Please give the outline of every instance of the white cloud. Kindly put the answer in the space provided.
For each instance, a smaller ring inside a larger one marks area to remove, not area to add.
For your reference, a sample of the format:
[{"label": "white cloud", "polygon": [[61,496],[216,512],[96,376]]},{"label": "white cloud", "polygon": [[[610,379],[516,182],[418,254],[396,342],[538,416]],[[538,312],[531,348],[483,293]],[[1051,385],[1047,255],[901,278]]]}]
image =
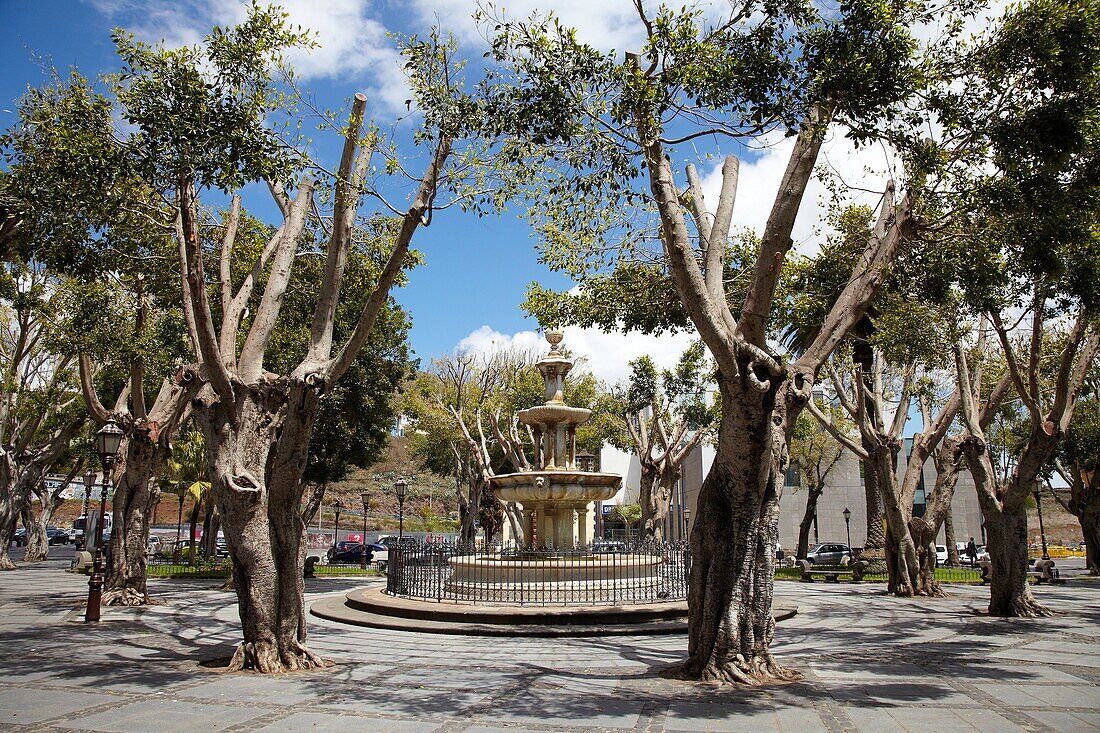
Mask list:
[{"label": "white cloud", "polygon": [[[565,26],[577,28],[579,40],[593,45],[602,50],[634,50],[640,48],[645,36],[644,29],[632,5],[624,0],[616,2],[576,2],[572,0],[511,0],[497,4],[509,19],[525,19],[537,10],[544,15],[553,12]],[[439,24],[466,44],[479,44],[483,41],[473,19],[475,4],[469,0],[413,0],[410,4],[424,24]]]},{"label": "white cloud", "polygon": [[[287,54],[287,60],[302,79],[329,78],[349,82],[348,96],[357,91],[364,91],[372,102],[392,112],[404,110],[404,100],[410,96],[401,60],[392,40],[386,37],[387,27],[370,15],[371,3],[367,0],[281,0],[279,4],[287,11],[290,23],[313,31],[319,47],[312,49],[295,49]],[[182,2],[151,4],[129,0],[100,0],[95,4],[99,10],[143,40],[175,47],[197,43],[216,25],[232,25],[245,20],[248,4],[242,0],[189,0]]]},{"label": "white cloud", "polygon": [[[795,141],[794,137],[774,136],[756,159],[741,162],[733,219],[733,228],[747,228],[761,235],[775,199]],[[842,128],[834,126],[822,147],[818,162],[819,169],[834,171],[849,188],[849,201],[876,207],[885,188],[891,160],[881,147],[866,147],[857,150]],[[827,212],[828,191],[815,174],[805,193],[792,234],[797,252],[811,252],[819,246],[821,238],[815,231],[824,232],[824,218]],[[712,210],[717,206],[722,179],[721,164],[719,160],[703,178],[704,193],[708,208]]]},{"label": "white cloud", "polygon": [[[495,4],[505,18],[513,21],[527,18],[536,11],[543,16],[553,13],[564,26],[577,29],[578,40],[602,51],[616,50],[620,52],[640,50],[646,38],[645,28],[630,0],[612,0],[581,2],[574,0],[507,0]],[[464,43],[480,44],[484,41],[472,17],[477,5],[473,0],[411,0],[409,4],[423,24],[436,24],[453,33]],[[703,11],[704,21],[717,25],[731,13],[731,4],[726,0],[700,0],[690,4],[691,9]],[[657,2],[645,2],[647,13],[652,18],[657,12]]]},{"label": "white cloud", "polygon": [[[650,356],[658,368],[673,368],[682,353],[696,337],[693,332],[653,336],[635,333],[604,332],[596,328],[565,327],[563,343],[578,359],[578,365],[610,385],[625,380],[630,374],[629,361],[643,355]],[[541,334],[534,331],[520,331],[513,334],[503,334],[484,324],[456,344],[455,351],[479,354],[489,354],[502,350],[515,349],[532,352],[539,355],[545,354],[550,348]]]}]

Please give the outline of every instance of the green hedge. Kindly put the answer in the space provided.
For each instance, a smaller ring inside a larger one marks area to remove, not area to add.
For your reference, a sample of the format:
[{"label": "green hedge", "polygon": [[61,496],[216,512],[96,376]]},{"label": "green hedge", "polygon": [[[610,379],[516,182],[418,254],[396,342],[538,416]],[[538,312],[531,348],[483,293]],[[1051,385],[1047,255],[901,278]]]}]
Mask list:
[{"label": "green hedge", "polygon": [[359,567],[337,566],[330,566],[317,564],[314,568],[315,576],[380,576],[385,575],[375,569],[371,568],[364,569]]},{"label": "green hedge", "polygon": [[[191,566],[184,564],[152,564],[147,567],[149,577],[174,578],[226,578],[232,573],[229,564],[213,565],[199,565]],[[316,576],[336,577],[343,576],[379,576],[384,575],[373,568],[364,569],[357,567],[337,567],[321,565],[316,565],[314,571]]]},{"label": "green hedge", "polygon": [[[977,583],[981,581],[981,574],[979,569],[938,567],[935,571],[936,580],[947,583]],[[798,580],[801,578],[801,571],[798,566],[782,568],[776,569],[776,579]],[[888,576],[884,573],[864,575],[863,582],[886,582]],[[816,570],[847,570],[850,568],[815,566]]]},{"label": "green hedge", "polygon": [[226,578],[232,573],[229,564],[215,565],[196,565],[192,566],[184,564],[150,564],[147,569],[148,577],[166,577],[173,578],[178,577],[201,578]]}]

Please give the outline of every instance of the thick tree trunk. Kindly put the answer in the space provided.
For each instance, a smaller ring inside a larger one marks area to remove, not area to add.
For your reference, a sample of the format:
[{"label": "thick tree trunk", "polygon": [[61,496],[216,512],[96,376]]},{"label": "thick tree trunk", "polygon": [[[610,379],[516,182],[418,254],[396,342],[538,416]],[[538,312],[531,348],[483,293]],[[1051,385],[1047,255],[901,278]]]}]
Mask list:
[{"label": "thick tree trunk", "polygon": [[1085,544],[1086,556],[1086,567],[1090,575],[1100,575],[1100,503],[1093,503],[1091,507],[1077,517],[1080,521]]},{"label": "thick tree trunk", "polygon": [[809,487],[807,491],[807,502],[805,511],[799,527],[798,543],[795,556],[799,559],[804,559],[808,551],[809,535],[812,526],[816,517],[817,507],[818,500],[822,493],[823,487]]},{"label": "thick tree trunk", "polygon": [[11,490],[0,491],[0,570],[13,570],[17,567],[10,557],[9,549],[13,541],[21,511],[21,503]]},{"label": "thick tree trunk", "polygon": [[[945,440],[933,453],[933,459],[937,469],[937,477],[933,489],[926,497],[926,509],[923,517],[912,517],[908,524],[909,535],[917,551],[919,567],[917,584],[914,593],[921,595],[943,597],[947,595],[935,578],[937,563],[935,541],[940,527],[950,515],[952,502],[958,478],[958,462],[960,438],[952,437]],[[949,539],[948,544],[953,545],[954,539]]]},{"label": "thick tree trunk", "polygon": [[303,524],[307,527],[312,523],[318,512],[328,487],[328,481],[321,484],[313,486],[308,499],[302,509],[301,514]]},{"label": "thick tree trunk", "polygon": [[230,669],[250,668],[265,674],[330,665],[304,645],[306,635],[303,570],[305,555],[304,528],[299,509],[303,490],[301,476],[307,454],[310,430],[316,417],[318,398],[312,388],[283,381],[245,386],[236,383],[233,415],[204,387],[196,414],[206,439],[208,468],[214,497],[230,552],[244,638],[230,663]]},{"label": "thick tree trunk", "polygon": [[937,564],[935,546],[935,536],[938,530],[938,523],[926,513],[925,517],[911,519],[909,523],[909,533],[912,541],[917,551],[918,561],[918,576],[917,583],[914,589],[914,594],[936,597],[946,597],[946,593],[935,578],[935,572]]},{"label": "thick tree trunk", "polygon": [[920,561],[917,547],[909,530],[909,511],[902,507],[894,491],[886,490],[882,494],[887,523],[886,552],[888,571],[888,592],[899,597],[910,597],[921,592]]},{"label": "thick tree trunk", "polygon": [[479,485],[471,484],[465,487],[466,494],[460,493],[461,507],[463,511],[460,515],[460,542],[472,546],[475,542],[478,529],[475,523],[478,519],[480,512],[480,499],[483,488]]},{"label": "thick tree trunk", "polygon": [[112,530],[108,554],[110,558],[102,602],[106,605],[127,606],[139,606],[155,603],[148,595],[146,555],[151,515],[160,497],[159,477],[168,456],[168,448],[150,440],[147,434],[135,430],[131,432],[127,445],[124,470],[115,489],[112,501]]},{"label": "thick tree trunk", "polygon": [[24,562],[38,562],[47,561],[49,554],[49,544],[46,529],[52,518],[53,510],[44,506],[37,516],[32,513],[33,501],[29,500],[24,502],[21,514],[22,522],[27,531],[26,535],[27,539],[26,549],[24,555]]},{"label": "thick tree trunk", "polygon": [[886,544],[885,516],[878,486],[870,468],[865,464],[863,481],[866,509],[866,538],[863,548],[865,550],[877,550],[885,548]]},{"label": "thick tree trunk", "polygon": [[203,530],[202,549],[203,557],[206,562],[212,562],[216,558],[217,540],[217,535],[220,530],[220,519],[215,505],[212,500],[207,503],[207,509],[203,524]]},{"label": "thick tree trunk", "polygon": [[672,489],[676,476],[674,472],[669,476],[667,471],[652,473],[649,477],[648,487],[646,486],[647,476],[643,468],[642,485],[640,493],[640,501],[643,513],[642,521],[643,531],[643,541],[662,542],[664,538],[664,527],[669,508],[669,502],[672,495]]},{"label": "thick tree trunk", "polygon": [[1100,471],[1096,470],[1088,472],[1085,476],[1078,465],[1071,489],[1072,493],[1067,509],[1076,516],[1080,524],[1086,551],[1086,567],[1090,575],[1100,575]]},{"label": "thick tree trunk", "polygon": [[3,463],[0,467],[0,478],[3,482],[3,487],[0,491],[0,570],[14,570],[18,568],[10,557],[9,551],[24,507],[29,498],[29,482],[22,471],[21,473],[7,452],[0,459]]},{"label": "thick tree trunk", "polygon": [[953,507],[949,507],[944,519],[945,539],[948,555],[947,565],[951,567],[958,567],[961,565],[957,545],[957,540],[954,529],[953,520]]},{"label": "thick tree trunk", "polygon": [[[779,427],[784,423],[783,407],[776,404],[776,387],[762,393],[738,378],[732,384],[719,380],[723,399],[723,417],[719,431],[717,456],[700,490],[697,511],[690,538],[692,561],[689,578],[689,657],[682,670],[686,677],[700,680],[756,684],[778,679],[796,679],[800,675],[781,666],[769,651],[776,625],[771,614],[780,493],[786,460],[784,435]],[[744,363],[742,374],[753,367]]]},{"label": "thick tree trunk", "polygon": [[1027,580],[1028,562],[1027,523],[1026,503],[1021,502],[1000,507],[985,506],[989,502],[983,502],[987,539],[987,547],[992,567],[990,582],[991,594],[988,612],[992,616],[1024,617],[1028,618],[1052,616],[1052,612],[1037,602],[1032,594]]},{"label": "thick tree trunk", "polygon": [[518,504],[514,502],[502,503],[503,511],[507,519],[517,546],[522,547],[529,547],[529,539],[526,535],[526,529],[524,526],[522,510]]}]

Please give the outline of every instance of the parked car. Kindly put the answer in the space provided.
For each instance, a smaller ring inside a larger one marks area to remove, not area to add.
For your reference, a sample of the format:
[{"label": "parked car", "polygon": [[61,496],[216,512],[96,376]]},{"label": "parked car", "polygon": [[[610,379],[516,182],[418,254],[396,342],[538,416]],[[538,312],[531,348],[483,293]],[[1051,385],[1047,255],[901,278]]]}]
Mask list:
[{"label": "parked car", "polygon": [[342,553],[362,544],[361,542],[346,540],[337,542],[335,546],[328,549],[327,554],[329,561],[331,561],[335,555]]},{"label": "parked car", "polygon": [[944,545],[935,545],[936,555],[936,565],[938,566],[946,564],[948,557],[947,547]]},{"label": "parked car", "polygon": [[[58,545],[69,544],[69,534],[67,530],[63,530],[56,527],[46,527],[47,544],[51,546]],[[26,546],[28,542],[27,531],[25,528],[20,528],[16,532],[13,538],[16,546]]]},{"label": "parked car", "polygon": [[599,540],[592,543],[592,554],[625,554],[629,551],[625,542],[619,541]]},{"label": "parked car", "polygon": [[979,562],[983,560],[988,560],[990,556],[987,550],[987,546],[983,544],[984,545],[977,546],[977,555],[976,560]]},{"label": "parked car", "polygon": [[388,547],[390,546],[399,544],[407,546],[413,546],[419,544],[419,542],[414,536],[383,535],[378,538],[377,543]]},{"label": "parked car", "polygon": [[[335,553],[329,560],[330,563],[338,563],[361,564],[364,552],[364,545],[361,543],[355,543],[354,545],[340,552]],[[369,565],[375,563],[374,554],[380,551],[385,554],[386,550],[385,546],[374,544],[365,544],[366,562]]]},{"label": "parked car", "polygon": [[831,543],[822,543],[814,546],[807,552],[806,559],[810,564],[827,565],[840,565],[845,557],[851,561],[851,550],[847,545]]}]

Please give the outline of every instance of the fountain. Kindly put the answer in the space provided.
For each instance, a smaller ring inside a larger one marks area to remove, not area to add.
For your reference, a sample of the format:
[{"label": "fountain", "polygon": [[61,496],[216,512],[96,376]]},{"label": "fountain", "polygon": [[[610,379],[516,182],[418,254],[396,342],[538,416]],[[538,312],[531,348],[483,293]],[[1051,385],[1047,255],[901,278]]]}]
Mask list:
[{"label": "fountain", "polygon": [[522,506],[523,526],[518,543],[501,548],[462,546],[452,556],[438,548],[411,545],[391,547],[385,588],[367,587],[315,603],[310,613],[341,622],[395,629],[512,636],[533,634],[576,635],[683,633],[685,627],[689,556],[684,546],[668,543],[628,551],[625,544],[593,545],[590,536],[592,502],[611,499],[623,483],[619,474],[582,471],[576,461],[576,430],[591,417],[591,411],[566,405],[563,397],[564,379],[574,364],[558,350],[563,334],[552,330],[545,335],[552,349],[536,366],[545,381],[545,403],[520,411],[517,418],[530,428],[534,439],[533,470],[494,476],[489,486],[499,500]]},{"label": "fountain", "polygon": [[545,336],[552,350],[535,365],[544,380],[546,403],[519,411],[517,418],[532,429],[534,440],[534,470],[499,475],[490,479],[490,488],[500,501],[522,505],[524,535],[516,552],[452,557],[449,562],[453,570],[444,587],[446,595],[453,598],[490,598],[503,603],[543,602],[558,597],[566,604],[571,597],[604,602],[647,595],[657,586],[661,556],[644,554],[620,555],[590,553],[589,522],[591,503],[610,499],[620,490],[622,478],[617,474],[582,471],[576,464],[576,429],[591,417],[591,410],[566,405],[563,398],[564,380],[574,363],[557,349],[562,339],[561,331],[548,331]]},{"label": "fountain", "polygon": [[535,365],[544,379],[546,403],[519,411],[517,418],[531,427],[535,438],[534,470],[500,475],[490,479],[490,488],[501,502],[515,502],[522,505],[526,545],[558,549],[574,549],[588,544],[589,508],[592,502],[608,500],[618,493],[622,478],[616,474],[580,471],[576,464],[576,429],[591,417],[591,410],[566,405],[563,398],[564,380],[574,364],[557,350],[563,336],[560,331],[547,331],[546,336],[552,351]]}]

